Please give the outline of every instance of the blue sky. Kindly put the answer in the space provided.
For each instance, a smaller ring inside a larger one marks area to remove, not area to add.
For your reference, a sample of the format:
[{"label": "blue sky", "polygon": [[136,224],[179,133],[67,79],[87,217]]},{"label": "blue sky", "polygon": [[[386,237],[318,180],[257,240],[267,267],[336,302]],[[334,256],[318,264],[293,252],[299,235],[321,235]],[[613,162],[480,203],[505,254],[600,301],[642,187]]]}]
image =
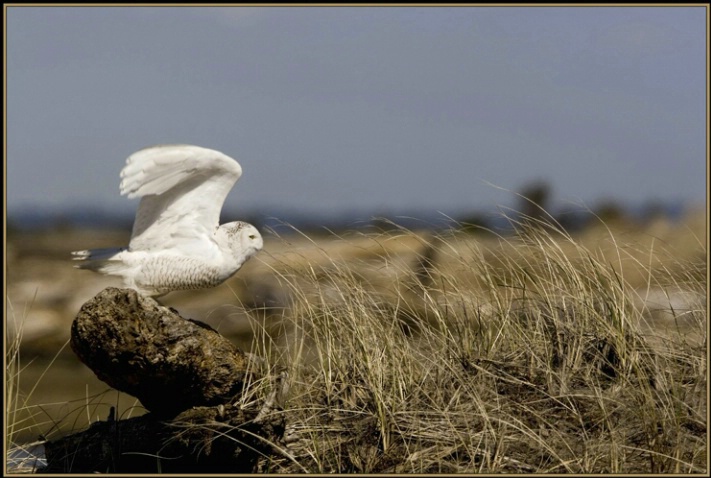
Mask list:
[{"label": "blue sky", "polygon": [[50,211],[87,206],[123,214],[135,210],[138,201],[119,196],[119,173],[127,156],[142,147],[165,143],[190,143],[219,150],[239,160],[245,172],[226,202],[235,211],[290,210],[319,214],[343,211],[440,211],[453,214],[512,203],[512,195],[488,184],[515,191],[531,181],[546,180],[552,185],[555,201],[593,204],[609,199],[632,204],[656,201],[706,202],[706,143],[706,7],[668,7],[6,7],[7,44],[7,205],[9,218],[27,208]]}]

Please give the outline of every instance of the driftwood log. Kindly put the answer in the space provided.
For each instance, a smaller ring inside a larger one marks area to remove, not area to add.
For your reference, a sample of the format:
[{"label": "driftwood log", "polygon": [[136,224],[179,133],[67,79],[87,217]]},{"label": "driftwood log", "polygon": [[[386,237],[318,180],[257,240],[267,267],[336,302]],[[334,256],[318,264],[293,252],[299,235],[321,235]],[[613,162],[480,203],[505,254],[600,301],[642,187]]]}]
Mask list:
[{"label": "driftwood log", "polygon": [[87,430],[45,444],[47,466],[39,472],[135,472],[142,473],[173,472],[211,473],[216,472],[245,473],[254,471],[259,457],[272,455],[277,451],[285,426],[280,407],[286,385],[285,374],[277,375],[270,395],[258,409],[240,405],[239,399],[246,385],[259,379],[260,360],[239,350],[208,325],[180,317],[176,312],[130,289],[108,288],[83,305],[72,325],[71,346],[76,355],[104,382],[139,399],[150,413],[131,419],[116,421],[112,414],[107,421],[94,423]]}]

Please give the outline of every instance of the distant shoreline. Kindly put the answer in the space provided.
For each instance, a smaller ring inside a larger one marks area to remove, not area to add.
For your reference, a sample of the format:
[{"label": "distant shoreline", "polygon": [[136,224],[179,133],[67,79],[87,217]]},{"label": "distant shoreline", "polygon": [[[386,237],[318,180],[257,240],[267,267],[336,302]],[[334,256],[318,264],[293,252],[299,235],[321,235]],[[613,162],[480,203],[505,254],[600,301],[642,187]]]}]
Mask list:
[{"label": "distant shoreline", "polygon": [[[507,207],[500,209],[479,210],[462,208],[453,212],[430,210],[396,211],[337,211],[329,213],[319,213],[290,210],[249,211],[229,210],[223,211],[222,222],[239,219],[249,221],[258,227],[283,232],[296,228],[301,231],[337,231],[373,228],[383,229],[399,227],[422,230],[443,230],[460,227],[464,224],[475,224],[497,231],[506,231],[509,227],[509,217],[516,217],[516,209]],[[135,212],[117,212],[94,208],[76,208],[54,209],[22,208],[6,212],[8,230],[26,231],[61,228],[93,228],[102,229],[113,228],[131,230]],[[600,216],[613,215],[637,222],[643,222],[656,217],[664,217],[672,221],[680,220],[685,214],[698,208],[703,208],[704,204],[694,205],[682,202],[648,202],[644,204],[627,205],[610,201],[587,209],[580,206],[559,206],[547,208],[556,220],[562,220],[573,229],[581,228],[591,216],[591,211]]]}]

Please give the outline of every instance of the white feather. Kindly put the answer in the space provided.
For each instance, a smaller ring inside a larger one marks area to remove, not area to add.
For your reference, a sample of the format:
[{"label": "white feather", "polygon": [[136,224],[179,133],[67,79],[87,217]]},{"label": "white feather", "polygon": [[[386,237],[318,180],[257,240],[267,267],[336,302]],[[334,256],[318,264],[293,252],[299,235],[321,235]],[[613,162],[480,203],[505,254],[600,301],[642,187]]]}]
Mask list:
[{"label": "white feather", "polygon": [[219,227],[219,215],[227,195],[242,173],[242,168],[236,160],[218,151],[191,145],[161,145],[140,150],[129,157],[121,173],[120,193],[130,198],[141,197],[128,249],[112,249],[74,252],[74,259],[88,262],[77,267],[123,276],[125,284],[149,295],[159,295],[171,290],[214,286],[236,272],[244,262],[262,248],[262,238],[254,227],[245,223],[230,223]]}]

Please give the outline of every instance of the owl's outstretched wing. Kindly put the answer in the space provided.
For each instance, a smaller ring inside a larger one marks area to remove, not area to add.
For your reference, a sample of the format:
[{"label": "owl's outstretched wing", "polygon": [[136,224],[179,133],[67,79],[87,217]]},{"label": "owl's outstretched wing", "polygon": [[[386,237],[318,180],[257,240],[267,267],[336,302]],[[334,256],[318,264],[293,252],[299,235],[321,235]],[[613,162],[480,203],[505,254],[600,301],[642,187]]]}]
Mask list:
[{"label": "owl's outstretched wing", "polygon": [[189,254],[202,253],[208,255],[214,253],[216,249],[213,236],[219,224],[220,212],[227,195],[243,172],[237,160],[217,151],[192,145],[161,145],[140,150],[129,157],[121,174],[120,192],[130,198],[141,197],[129,246],[130,250],[143,250],[147,251],[173,249]]}]

